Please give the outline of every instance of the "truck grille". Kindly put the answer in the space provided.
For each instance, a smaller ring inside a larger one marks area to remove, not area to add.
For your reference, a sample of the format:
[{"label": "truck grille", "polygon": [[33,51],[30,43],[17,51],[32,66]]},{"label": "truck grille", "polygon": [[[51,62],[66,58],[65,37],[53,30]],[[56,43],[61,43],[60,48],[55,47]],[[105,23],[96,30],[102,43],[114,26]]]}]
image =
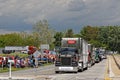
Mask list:
[{"label": "truck grille", "polygon": [[61,65],[64,66],[70,66],[71,64],[71,58],[69,57],[61,57]]}]

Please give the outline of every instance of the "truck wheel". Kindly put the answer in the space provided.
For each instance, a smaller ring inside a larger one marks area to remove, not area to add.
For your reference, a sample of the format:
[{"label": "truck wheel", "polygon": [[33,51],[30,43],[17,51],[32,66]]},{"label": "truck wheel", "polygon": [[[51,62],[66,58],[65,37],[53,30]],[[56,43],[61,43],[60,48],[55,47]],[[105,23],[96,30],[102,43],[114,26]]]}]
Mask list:
[{"label": "truck wheel", "polygon": [[59,71],[55,71],[55,73],[59,73]]},{"label": "truck wheel", "polygon": [[82,68],[77,71],[79,72],[83,72],[83,68]]},{"label": "truck wheel", "polygon": [[76,73],[77,73],[77,71],[73,72]]},{"label": "truck wheel", "polygon": [[87,70],[88,69],[88,65],[86,68],[83,69]]},{"label": "truck wheel", "polygon": [[88,66],[86,67],[90,68],[92,66],[91,63],[88,63]]}]

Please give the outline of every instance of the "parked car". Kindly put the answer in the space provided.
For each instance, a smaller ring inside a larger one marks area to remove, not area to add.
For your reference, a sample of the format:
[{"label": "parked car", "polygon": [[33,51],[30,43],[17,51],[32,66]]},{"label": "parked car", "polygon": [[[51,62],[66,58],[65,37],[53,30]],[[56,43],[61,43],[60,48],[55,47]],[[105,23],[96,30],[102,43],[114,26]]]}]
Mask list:
[{"label": "parked car", "polygon": [[107,58],[106,51],[105,50],[101,50],[100,53],[100,55],[102,59],[106,59]]}]

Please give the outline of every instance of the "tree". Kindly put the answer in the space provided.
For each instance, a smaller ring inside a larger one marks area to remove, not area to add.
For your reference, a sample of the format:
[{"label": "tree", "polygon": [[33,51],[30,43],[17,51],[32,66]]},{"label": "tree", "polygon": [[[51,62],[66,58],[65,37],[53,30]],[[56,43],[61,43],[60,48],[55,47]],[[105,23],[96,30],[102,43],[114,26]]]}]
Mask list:
[{"label": "tree", "polygon": [[22,39],[19,33],[10,33],[12,34],[8,34],[0,35],[0,40],[1,44],[0,42],[0,47],[11,46],[17,46],[15,45],[20,46],[22,46]]},{"label": "tree", "polygon": [[98,33],[98,29],[100,28],[97,27],[85,26],[80,32],[81,37],[88,41],[93,40],[97,40]]},{"label": "tree", "polygon": [[75,35],[73,36],[78,38],[82,36],[79,34],[73,34]]},{"label": "tree", "polygon": [[60,47],[61,46],[61,42],[63,35],[63,33],[61,32],[57,32],[54,36],[55,42],[54,40],[54,44],[56,47]]},{"label": "tree", "polygon": [[65,37],[74,37],[74,33],[72,29],[68,29],[66,33],[65,32]]},{"label": "tree", "polygon": [[11,46],[26,46],[29,45],[27,46],[32,45],[38,47],[41,45],[39,44],[51,44],[53,41],[53,36],[55,31],[50,28],[49,27],[47,20],[42,20],[44,21],[40,21],[36,23],[33,27],[33,33],[28,33],[24,32],[18,33],[14,33],[2,35],[0,35],[0,47]]},{"label": "tree", "polygon": [[53,40],[54,30],[53,30],[50,28],[48,23],[47,20],[46,20],[41,21],[40,19],[40,21],[36,23],[33,27],[33,33],[35,40],[36,38],[35,45],[36,43],[39,47],[40,44],[50,44]]}]

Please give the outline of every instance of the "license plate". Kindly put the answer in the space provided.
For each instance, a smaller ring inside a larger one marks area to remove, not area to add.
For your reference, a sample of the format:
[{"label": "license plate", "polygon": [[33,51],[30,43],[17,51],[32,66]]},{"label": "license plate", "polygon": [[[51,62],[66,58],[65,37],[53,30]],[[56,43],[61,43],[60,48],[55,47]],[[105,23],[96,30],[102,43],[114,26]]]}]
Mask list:
[{"label": "license plate", "polygon": [[69,70],[73,70],[73,67],[59,67],[59,70],[65,70],[63,71]]}]

